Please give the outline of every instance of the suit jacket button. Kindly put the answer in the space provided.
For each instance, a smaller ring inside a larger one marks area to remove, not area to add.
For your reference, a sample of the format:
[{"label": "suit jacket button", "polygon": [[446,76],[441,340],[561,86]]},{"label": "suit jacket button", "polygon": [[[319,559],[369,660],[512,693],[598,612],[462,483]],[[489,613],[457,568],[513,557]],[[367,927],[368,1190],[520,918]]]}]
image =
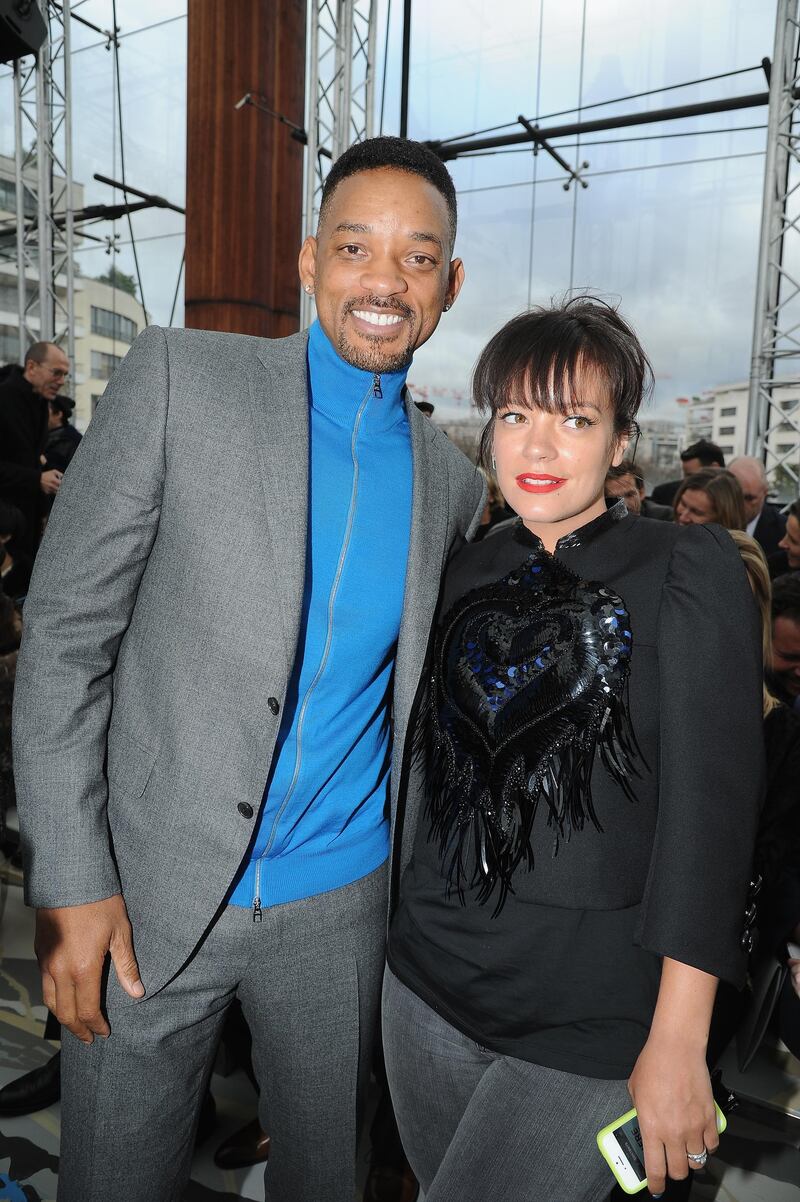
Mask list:
[{"label": "suit jacket button", "polygon": [[240,802],[237,807],[239,813],[246,819],[252,819],[254,811],[252,805],[244,802]]},{"label": "suit jacket button", "polygon": [[278,700],[274,697],[269,697],[267,703],[270,710],[273,715],[277,715],[279,712],[279,708],[280,708]]}]

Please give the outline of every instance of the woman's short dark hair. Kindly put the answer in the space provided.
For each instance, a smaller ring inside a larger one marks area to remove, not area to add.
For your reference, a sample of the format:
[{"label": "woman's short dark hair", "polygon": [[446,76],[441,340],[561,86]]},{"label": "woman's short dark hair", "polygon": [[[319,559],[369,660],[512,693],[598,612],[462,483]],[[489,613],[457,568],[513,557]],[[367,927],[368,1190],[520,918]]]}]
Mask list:
[{"label": "woman's short dark hair", "polygon": [[490,460],[494,417],[506,403],[537,407],[551,413],[570,414],[579,395],[579,373],[594,373],[607,387],[613,414],[615,431],[618,435],[634,433],[639,406],[652,389],[653,369],[635,333],[613,306],[595,297],[583,295],[559,304],[537,307],[510,320],[488,343],[475,365],[472,384],[473,398],[479,411],[491,414],[480,441],[479,462],[485,467]]},{"label": "woman's short dark hair", "polygon": [[685,478],[678,487],[673,502],[673,508],[676,514],[678,503],[686,491],[691,490],[705,493],[710,499],[714,512],[712,521],[729,529],[745,530],[747,523],[743,493],[738,479],[729,470],[712,467],[706,467]]}]

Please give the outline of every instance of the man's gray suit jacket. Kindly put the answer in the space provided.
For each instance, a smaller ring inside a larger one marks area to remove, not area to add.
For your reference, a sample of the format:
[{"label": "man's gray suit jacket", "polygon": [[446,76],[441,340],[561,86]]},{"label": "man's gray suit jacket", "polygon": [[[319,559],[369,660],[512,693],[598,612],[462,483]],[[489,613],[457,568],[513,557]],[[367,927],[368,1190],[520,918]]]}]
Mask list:
[{"label": "man's gray suit jacket", "polygon": [[[150,994],[177,973],[213,919],[251,842],[279,727],[298,637],[306,562],[309,416],[305,333],[274,341],[229,334],[150,327],[137,339],[109,385],[60,489],[35,568],[25,611],[15,699],[14,756],[28,904],[53,908],[96,901],[121,891],[127,904],[143,981]],[[478,523],[484,490],[477,471],[406,397],[414,468],[411,537],[393,694],[392,827],[397,819],[401,760],[411,707],[422,671],[444,563],[452,549]]]}]

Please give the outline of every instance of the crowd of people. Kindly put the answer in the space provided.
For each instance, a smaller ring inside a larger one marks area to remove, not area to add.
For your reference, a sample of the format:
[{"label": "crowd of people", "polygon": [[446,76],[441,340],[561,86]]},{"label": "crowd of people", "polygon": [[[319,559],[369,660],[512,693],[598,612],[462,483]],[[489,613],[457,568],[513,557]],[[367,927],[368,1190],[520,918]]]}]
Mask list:
[{"label": "crowd of people", "polygon": [[[493,336],[474,369],[474,400],[486,419],[478,471],[406,396],[408,363],[458,297],[465,269],[453,253],[457,216],[453,181],[432,151],[407,140],[377,137],[345,151],[327,176],[318,231],[300,250],[300,283],[316,300],[318,319],[307,333],[273,343],[199,331],[147,329],[116,372],[78,452],[62,349],[39,342],[0,381],[0,804],[19,807],[22,854],[4,828],[3,849],[18,864],[35,921],[49,1036],[63,1042],[50,1064],[0,1089],[0,1116],[29,1112],[62,1097],[61,1202],[178,1198],[198,1139],[213,1129],[212,1064],[220,1038],[227,1039],[259,1092],[258,1116],[217,1154],[226,1168],[266,1161],[269,1202],[341,1202],[354,1196],[355,1156],[370,1068],[380,1085],[367,1202],[411,1202],[419,1182],[428,1202],[475,1202],[488,1196],[602,1202],[614,1184],[594,1136],[635,1103],[650,1194],[678,1199],[719,1144],[709,1071],[737,1032],[763,1039],[766,1016],[752,1032],[753,985],[766,971],[782,973],[769,1021],[800,1055],[800,967],[787,948],[800,937],[800,503],[773,505],[763,462],[699,441],[681,452],[682,477],[649,491],[634,454],[637,415],[653,375],[635,332],[614,307],[587,296],[520,314]],[[198,403],[209,416],[202,441],[192,435]]]}]

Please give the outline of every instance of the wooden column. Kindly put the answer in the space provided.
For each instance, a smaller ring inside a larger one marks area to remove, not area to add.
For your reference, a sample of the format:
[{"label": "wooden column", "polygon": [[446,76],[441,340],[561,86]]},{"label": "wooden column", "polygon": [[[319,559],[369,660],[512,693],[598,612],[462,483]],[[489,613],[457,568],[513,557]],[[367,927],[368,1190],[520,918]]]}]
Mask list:
[{"label": "wooden column", "polygon": [[304,123],[306,0],[188,0],[187,160],[185,326],[276,337],[293,333],[299,329],[299,286],[296,261],[302,234],[303,147],[284,124],[249,104],[238,110],[234,106],[247,92],[263,98],[263,104],[302,129]]}]

